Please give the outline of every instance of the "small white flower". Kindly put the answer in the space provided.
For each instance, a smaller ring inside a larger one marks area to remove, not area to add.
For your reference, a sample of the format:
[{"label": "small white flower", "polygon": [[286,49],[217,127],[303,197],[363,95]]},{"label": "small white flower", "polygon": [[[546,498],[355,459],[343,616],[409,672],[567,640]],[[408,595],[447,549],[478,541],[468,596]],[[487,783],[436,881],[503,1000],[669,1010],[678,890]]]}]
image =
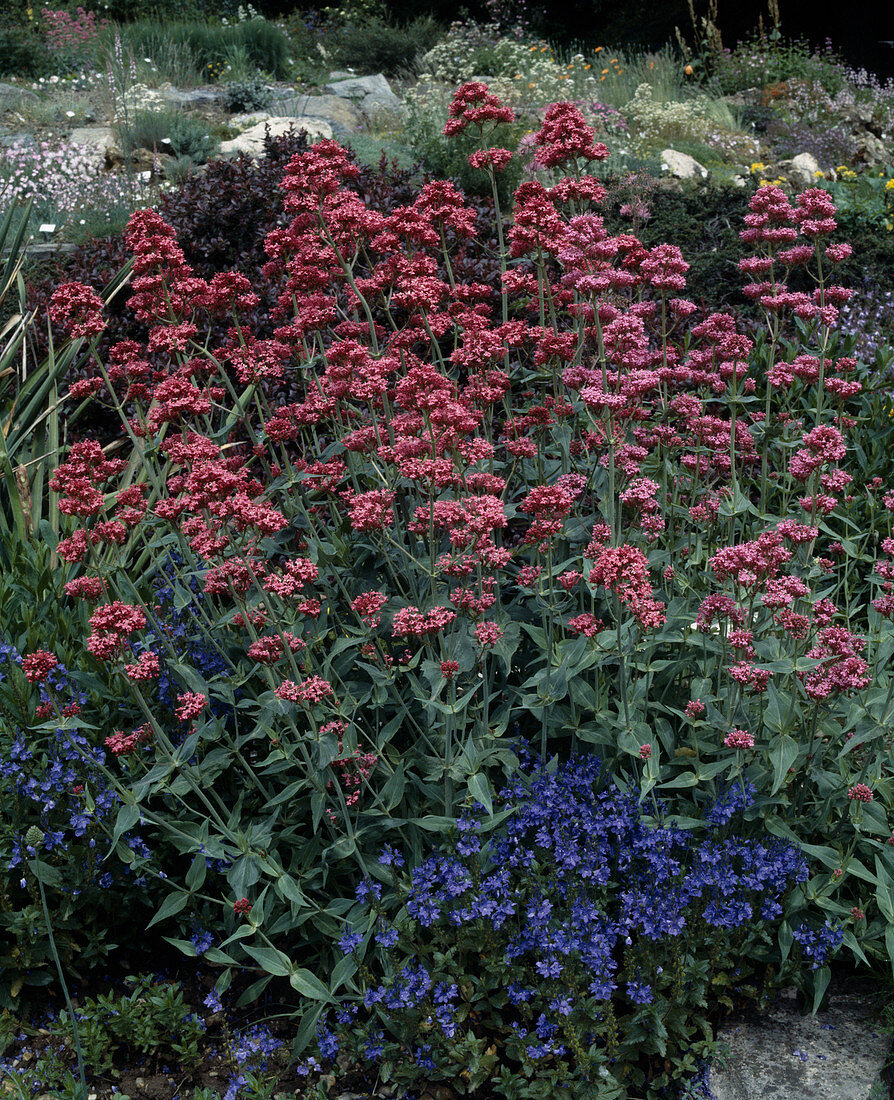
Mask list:
[{"label": "small white flower", "polygon": [[72,118],[75,117],[75,112],[71,110],[67,110],[65,113],[68,118]]}]

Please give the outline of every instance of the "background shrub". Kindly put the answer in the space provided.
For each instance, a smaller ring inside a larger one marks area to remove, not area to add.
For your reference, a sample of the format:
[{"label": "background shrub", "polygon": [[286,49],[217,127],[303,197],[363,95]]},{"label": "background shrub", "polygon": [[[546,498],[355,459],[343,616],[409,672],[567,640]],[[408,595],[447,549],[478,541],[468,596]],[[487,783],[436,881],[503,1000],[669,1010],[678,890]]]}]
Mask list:
[{"label": "background shrub", "polygon": [[334,28],[327,40],[326,49],[334,65],[340,68],[351,68],[360,73],[382,73],[393,76],[412,66],[416,60],[436,43],[441,32],[439,24],[429,15],[417,17],[403,24],[397,24],[375,17],[356,23],[344,23]]},{"label": "background shrub", "polygon": [[0,76],[15,76],[35,79],[53,72],[53,60],[47,50],[45,41],[36,30],[29,26],[14,22],[9,16],[0,15]]}]

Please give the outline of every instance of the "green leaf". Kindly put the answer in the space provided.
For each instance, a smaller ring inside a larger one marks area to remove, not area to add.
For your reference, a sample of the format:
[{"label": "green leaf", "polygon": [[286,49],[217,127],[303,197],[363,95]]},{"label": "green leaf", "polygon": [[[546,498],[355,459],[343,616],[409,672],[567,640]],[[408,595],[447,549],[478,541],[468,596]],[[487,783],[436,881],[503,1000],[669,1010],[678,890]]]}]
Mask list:
[{"label": "green leaf", "polygon": [[823,997],[829,984],[831,977],[831,969],[827,965],[813,972],[813,985],[814,995],[812,1012],[815,1016],[822,1002]]},{"label": "green leaf", "polygon": [[291,1051],[294,1056],[300,1056],[306,1048],[314,1035],[318,1019],[324,1010],[324,1005],[319,1005],[311,1008],[305,1013],[297,1030],[292,1040]]},{"label": "green leaf", "polygon": [[153,917],[146,926],[147,929],[158,923],[175,915],[184,909],[189,899],[189,894],[186,892],[180,892],[169,895],[162,903]]},{"label": "green leaf", "polygon": [[307,906],[307,900],[295,879],[288,874],[283,874],[278,876],[274,884],[274,888],[276,892],[283,900],[287,900],[299,909]]},{"label": "green leaf", "polygon": [[699,781],[698,776],[692,772],[685,772],[671,780],[659,785],[659,789],[667,789],[691,787],[697,785]]},{"label": "green leaf", "polygon": [[276,948],[243,944],[243,949],[269,974],[280,977],[285,977],[289,975],[293,965],[290,958]]},{"label": "green leaf", "polygon": [[766,696],[766,704],[763,715],[764,725],[775,733],[779,734],[783,733],[784,714],[779,692],[772,679],[768,682]]},{"label": "green leaf", "polygon": [[164,940],[174,946],[185,955],[188,957],[196,957],[197,952],[195,946],[191,941],[165,936]]},{"label": "green leaf", "polygon": [[432,815],[428,815],[422,818],[413,819],[413,823],[426,831],[440,833],[447,833],[455,824],[455,819],[451,817]]},{"label": "green leaf", "polygon": [[331,1002],[333,999],[327,987],[311,972],[302,968],[295,968],[288,974],[291,986],[302,995],[312,1000]]},{"label": "green leaf", "polygon": [[109,851],[103,860],[108,859],[117,843],[126,832],[140,821],[140,807],[135,803],[126,803],[120,807],[116,817],[115,825]]},{"label": "green leaf", "polygon": [[894,925],[889,924],[886,928],[885,935],[885,943],[892,969],[892,973],[894,973]]},{"label": "green leaf", "polygon": [[783,921],[779,928],[777,936],[780,950],[780,963],[784,964],[791,950],[794,941],[792,931],[787,921]]},{"label": "green leaf", "polygon": [[492,800],[489,785],[485,776],[481,773],[476,773],[468,778],[467,784],[469,792],[473,799],[483,805],[490,816],[493,811]]},{"label": "green leaf", "polygon": [[205,853],[197,852],[194,857],[191,865],[185,879],[185,885],[190,892],[194,892],[200,888],[204,882],[207,870]]},{"label": "green leaf", "polygon": [[335,993],[357,970],[358,964],[356,959],[351,953],[343,957],[334,967],[332,971],[330,981],[332,993]]},{"label": "green leaf", "polygon": [[213,963],[224,965],[234,966],[238,965],[237,960],[227,953],[219,948],[212,947],[205,951],[203,958]]},{"label": "green leaf", "polygon": [[43,883],[55,887],[61,887],[62,883],[62,879],[60,871],[56,868],[38,859],[28,861],[29,868],[38,880]]},{"label": "green leaf", "polygon": [[775,795],[787,777],[789,769],[797,760],[800,748],[791,736],[784,734],[776,740],[770,755],[774,775],[773,784],[770,794]]}]

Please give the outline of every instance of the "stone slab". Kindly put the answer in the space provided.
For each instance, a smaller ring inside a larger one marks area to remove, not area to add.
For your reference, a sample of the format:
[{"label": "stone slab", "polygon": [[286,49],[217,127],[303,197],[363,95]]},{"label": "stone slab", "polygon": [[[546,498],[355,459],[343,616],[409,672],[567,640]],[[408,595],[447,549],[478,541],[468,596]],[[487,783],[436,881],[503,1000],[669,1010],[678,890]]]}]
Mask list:
[{"label": "stone slab", "polygon": [[727,1022],[717,1035],[726,1052],[710,1069],[710,1088],[716,1100],[867,1100],[886,1097],[889,1090],[881,1085],[881,1075],[892,1049],[892,1038],[881,1031],[873,1006],[874,982],[850,980],[830,986],[829,1007],[815,1016],[801,1014],[792,989],[767,1011],[751,1010]]},{"label": "stone slab", "polygon": [[263,154],[265,133],[268,129],[272,137],[280,136],[292,129],[296,131],[305,130],[312,141],[322,138],[332,138],[332,129],[325,120],[310,118],[272,118],[258,123],[232,140],[222,142],[220,148],[222,155],[237,155],[243,152],[250,156],[259,156]]},{"label": "stone slab", "polygon": [[354,99],[361,99],[368,95],[375,93],[386,95],[393,92],[386,78],[381,73],[368,76],[354,77],[349,79],[332,82],[325,85],[324,92],[342,97]]}]

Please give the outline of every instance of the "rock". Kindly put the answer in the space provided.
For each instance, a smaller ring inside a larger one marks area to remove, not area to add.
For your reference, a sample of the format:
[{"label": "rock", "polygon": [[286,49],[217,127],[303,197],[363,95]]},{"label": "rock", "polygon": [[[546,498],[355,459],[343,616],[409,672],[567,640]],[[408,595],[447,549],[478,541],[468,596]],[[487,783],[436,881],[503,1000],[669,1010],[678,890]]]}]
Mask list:
[{"label": "rock", "polygon": [[185,109],[201,107],[214,107],[223,105],[226,101],[227,93],[226,89],[218,86],[213,86],[187,90],[168,87],[162,91],[163,99],[169,104],[181,109]]},{"label": "rock", "polygon": [[369,120],[373,122],[396,118],[405,111],[405,107],[401,100],[389,90],[385,92],[372,92],[366,95],[361,102],[361,108]]},{"label": "rock", "polygon": [[889,149],[885,142],[870,132],[866,131],[855,134],[858,144],[856,155],[858,161],[868,167],[877,167],[886,165],[891,159]]},{"label": "rock", "polygon": [[0,135],[0,147],[9,148],[14,146],[19,147],[25,147],[31,149],[36,149],[38,144],[36,139],[31,133],[24,132],[13,133]]},{"label": "rock", "polygon": [[39,100],[37,94],[30,90],[6,83],[0,83],[0,111],[14,108],[25,102],[35,102]]},{"label": "rock", "polygon": [[746,187],[748,182],[744,176],[737,174],[732,177],[731,182],[732,185],[738,188],[742,188]]},{"label": "rock", "polygon": [[67,139],[70,145],[93,146],[103,151],[114,143],[114,133],[110,127],[101,126],[97,127],[80,127],[72,130]]},{"label": "rock", "polygon": [[256,124],[267,120],[275,116],[271,115],[268,110],[256,110],[231,116],[227,121],[227,126],[235,128],[245,130]]},{"label": "rock", "polygon": [[329,82],[333,82],[354,79],[356,74],[354,72],[347,70],[336,70],[329,73]]},{"label": "rock", "polygon": [[664,149],[660,155],[662,164],[673,177],[680,179],[704,179],[708,177],[708,170],[691,156],[672,149]]},{"label": "rock", "polygon": [[853,980],[830,987],[829,1008],[815,1017],[800,1014],[794,996],[782,997],[771,1009],[762,1012],[752,1010],[721,1027],[718,1037],[728,1051],[722,1066],[714,1065],[710,1072],[710,1089],[718,1100],[867,1100],[882,1071],[891,1047],[890,1040],[879,1032],[867,1003],[874,983]]},{"label": "rock", "polygon": [[324,88],[324,92],[349,99],[361,99],[373,93],[393,94],[392,90],[385,77],[381,73],[369,76],[353,77],[327,84]]},{"label": "rock", "polygon": [[842,107],[840,111],[841,117],[844,122],[852,126],[869,126],[873,119],[873,106],[869,103],[853,103]]},{"label": "rock", "polygon": [[816,186],[817,174],[821,169],[815,158],[810,153],[802,153],[789,160],[783,160],[776,163],[768,172],[772,172],[772,177],[782,176],[795,188],[805,189]]},{"label": "rock", "polygon": [[327,122],[321,119],[306,117],[272,118],[259,122],[234,139],[222,142],[220,148],[221,153],[227,155],[237,155],[243,152],[250,156],[259,156],[263,154],[265,134],[269,129],[271,136],[280,136],[292,129],[296,131],[305,130],[311,139],[332,138],[332,128]]},{"label": "rock", "polygon": [[364,118],[360,110],[348,99],[334,95],[298,95],[292,94],[289,99],[277,104],[277,111],[283,112],[287,111],[290,117],[306,117],[324,120],[336,129],[352,133],[363,128]]},{"label": "rock", "polygon": [[763,98],[763,90],[760,88],[749,88],[721,97],[723,101],[731,106],[738,107],[748,107],[760,105]]}]

